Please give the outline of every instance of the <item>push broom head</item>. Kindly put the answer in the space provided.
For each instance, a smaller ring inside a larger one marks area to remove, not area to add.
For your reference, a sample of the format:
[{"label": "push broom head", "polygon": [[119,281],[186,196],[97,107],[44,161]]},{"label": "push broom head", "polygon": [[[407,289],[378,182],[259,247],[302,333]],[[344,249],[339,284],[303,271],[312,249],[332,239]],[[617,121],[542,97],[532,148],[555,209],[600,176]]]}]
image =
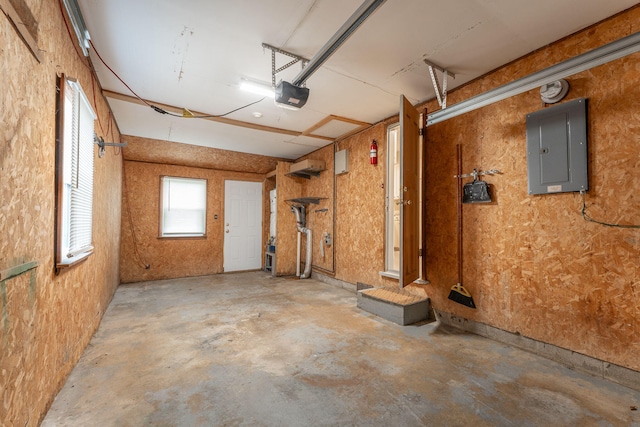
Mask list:
[{"label": "push broom head", "polygon": [[452,287],[450,292],[448,298],[449,299],[458,303],[474,309],[476,308],[472,297],[470,293],[459,283]]}]

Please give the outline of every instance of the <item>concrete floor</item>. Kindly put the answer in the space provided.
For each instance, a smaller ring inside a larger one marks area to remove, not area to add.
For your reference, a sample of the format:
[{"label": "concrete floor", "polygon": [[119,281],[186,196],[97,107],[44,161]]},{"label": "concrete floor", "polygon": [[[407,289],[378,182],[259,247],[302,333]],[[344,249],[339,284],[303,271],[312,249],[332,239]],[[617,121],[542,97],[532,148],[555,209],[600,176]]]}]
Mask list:
[{"label": "concrete floor", "polygon": [[42,426],[422,426],[640,426],[640,411],[632,411],[631,406],[640,406],[640,392],[571,370],[547,359],[471,334],[434,323],[402,327],[356,309],[356,294],[313,280],[276,279],[262,272],[245,273],[140,283],[120,286],[97,332],[48,413]]}]

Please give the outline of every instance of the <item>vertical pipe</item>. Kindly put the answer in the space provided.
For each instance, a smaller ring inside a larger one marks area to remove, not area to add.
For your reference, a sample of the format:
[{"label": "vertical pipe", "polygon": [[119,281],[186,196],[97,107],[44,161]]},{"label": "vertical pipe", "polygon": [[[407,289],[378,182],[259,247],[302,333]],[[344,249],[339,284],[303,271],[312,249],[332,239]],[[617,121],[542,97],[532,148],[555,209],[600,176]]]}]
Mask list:
[{"label": "vertical pipe", "polygon": [[297,233],[297,245],[296,272],[296,276],[300,278],[301,272],[301,233],[299,230]]},{"label": "vertical pipe", "polygon": [[312,254],[312,229],[306,228],[302,231],[306,233],[307,246],[306,244],[306,255],[305,268],[303,274],[299,277],[302,279],[311,278]]}]

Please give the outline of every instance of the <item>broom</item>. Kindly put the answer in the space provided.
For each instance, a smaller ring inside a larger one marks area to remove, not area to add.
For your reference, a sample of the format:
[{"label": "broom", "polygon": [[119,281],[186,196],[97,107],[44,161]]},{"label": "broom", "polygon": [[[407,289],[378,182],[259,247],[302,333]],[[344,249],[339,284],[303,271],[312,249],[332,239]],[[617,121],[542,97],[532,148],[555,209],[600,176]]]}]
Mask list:
[{"label": "broom", "polygon": [[457,143],[457,166],[458,170],[457,177],[457,229],[458,239],[458,283],[451,288],[448,298],[449,299],[456,302],[471,308],[476,308],[472,296],[468,290],[462,286],[462,255],[463,251],[462,238],[462,215],[461,192],[461,176],[462,174],[461,145]]}]

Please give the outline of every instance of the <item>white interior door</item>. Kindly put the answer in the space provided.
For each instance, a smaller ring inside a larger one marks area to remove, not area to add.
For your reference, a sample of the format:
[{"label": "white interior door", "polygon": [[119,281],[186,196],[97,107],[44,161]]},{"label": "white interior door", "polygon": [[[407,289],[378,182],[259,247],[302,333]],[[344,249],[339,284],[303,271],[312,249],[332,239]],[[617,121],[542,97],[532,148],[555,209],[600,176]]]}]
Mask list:
[{"label": "white interior door", "polygon": [[223,268],[225,272],[261,269],[262,262],[262,182],[233,181],[225,180],[225,200],[224,219],[225,223],[224,254]]}]

